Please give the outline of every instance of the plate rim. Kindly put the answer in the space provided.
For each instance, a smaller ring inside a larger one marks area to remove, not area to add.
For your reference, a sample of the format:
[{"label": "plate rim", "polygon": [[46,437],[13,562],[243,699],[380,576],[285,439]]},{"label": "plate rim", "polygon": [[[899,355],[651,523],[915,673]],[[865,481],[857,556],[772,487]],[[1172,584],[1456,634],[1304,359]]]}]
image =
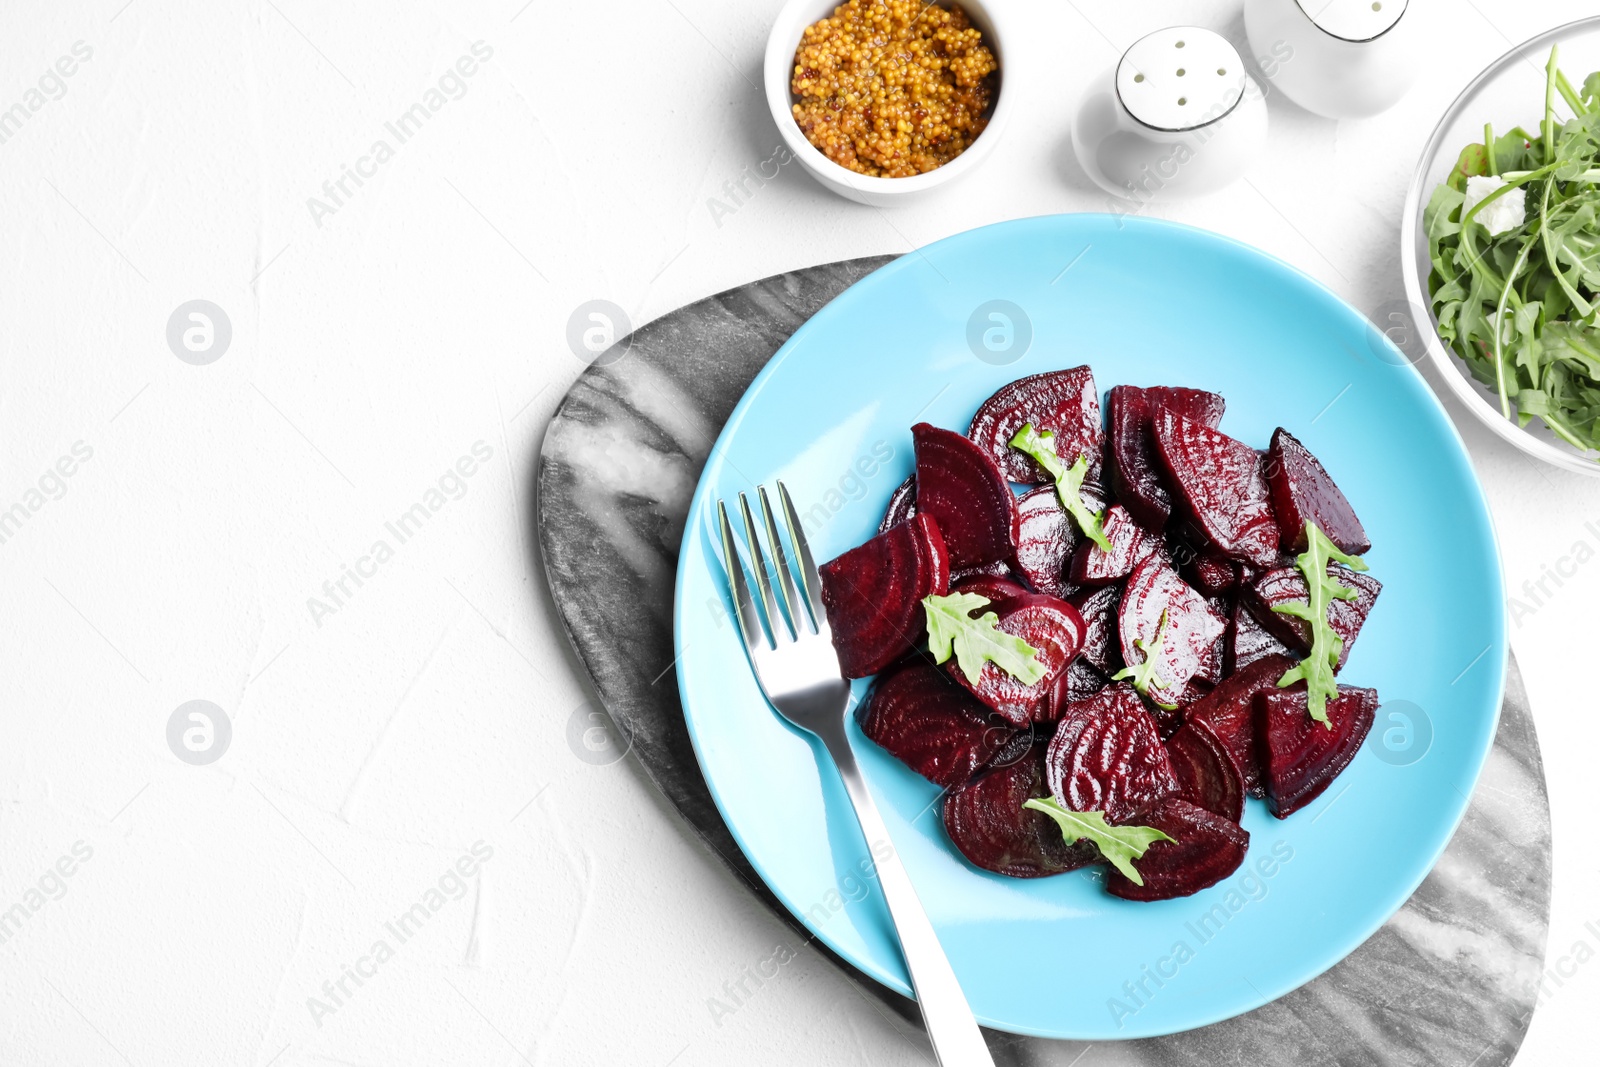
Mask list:
[{"label": "plate rim", "polygon": [[[1458,427],[1418,367],[1393,350],[1397,358],[1388,362],[1429,413],[1455,447],[1451,455],[1473,490],[1471,499],[1486,534],[1493,564],[1487,577],[1494,588],[1493,638],[1480,659],[1500,649],[1491,665],[1493,704],[1481,744],[1470,768],[1470,789],[1451,800],[1449,826],[1416,877],[1398,888],[1377,911],[1376,920],[1357,930],[1326,959],[1263,991],[1251,983],[1255,995],[1239,1002],[1244,1006],[1203,1014],[1182,1026],[1112,1031],[1088,1028],[1068,1031],[975,1015],[983,1026],[1003,1032],[1055,1040],[1119,1041],[1164,1036],[1198,1029],[1252,1012],[1310,983],[1347,958],[1402,909],[1432,871],[1460,828],[1493,747],[1503,710],[1509,642],[1503,557],[1498,533],[1484,487]],[[852,283],[811,315],[788,337],[746,387],[712,443],[687,510],[674,576],[673,631],[674,664],[682,663],[687,653],[683,627],[685,564],[694,543],[693,522],[706,506],[711,465],[725,446],[730,430],[741,425],[753,398],[801,344],[821,316],[841,300],[879,276],[909,269],[933,250],[983,234],[1064,222],[1095,226],[1109,221],[1118,227],[1176,232],[1190,239],[1212,241],[1258,259],[1310,288],[1314,293],[1367,323],[1369,334],[1394,350],[1393,343],[1361,312],[1318,279],[1273,254],[1231,236],[1197,226],[1155,218],[1099,212],[1061,212],[1005,220],[960,231],[903,254]],[[713,777],[707,771],[701,738],[690,710],[684,670],[675,670],[680,705],[699,769],[723,822],[752,868],[791,916],[858,972],[914,1001],[909,983],[853,953],[812,922],[767,875],[734,822]],[[810,736],[796,731],[815,750]]]}]

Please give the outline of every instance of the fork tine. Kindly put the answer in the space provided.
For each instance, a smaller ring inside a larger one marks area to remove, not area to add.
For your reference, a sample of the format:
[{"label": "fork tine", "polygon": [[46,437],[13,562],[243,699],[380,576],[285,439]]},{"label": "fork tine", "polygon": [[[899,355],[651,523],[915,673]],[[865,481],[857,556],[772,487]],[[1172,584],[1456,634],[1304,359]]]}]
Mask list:
[{"label": "fork tine", "polygon": [[825,623],[825,617],[821,597],[820,577],[803,531],[799,517],[789,492],[780,479],[777,486],[784,512],[786,525],[795,550],[799,567],[799,578],[813,624],[813,629],[820,633]]},{"label": "fork tine", "polygon": [[736,607],[737,624],[748,652],[754,654],[757,649],[769,647],[746,580],[743,566],[737,550],[731,525],[723,502],[718,500],[718,513],[725,569],[729,578]]},{"label": "fork tine", "polygon": [[769,625],[772,642],[775,647],[788,642],[796,635],[790,631],[778,610],[769,578],[765,558],[752,513],[746,494],[741,492],[739,497],[756,586],[759,591],[760,601]]},{"label": "fork tine", "polygon": [[799,604],[798,594],[784,547],[778,532],[772,509],[765,486],[757,486],[763,522],[779,583],[779,588],[784,606],[787,610],[788,618],[797,638],[800,636],[803,614]]}]

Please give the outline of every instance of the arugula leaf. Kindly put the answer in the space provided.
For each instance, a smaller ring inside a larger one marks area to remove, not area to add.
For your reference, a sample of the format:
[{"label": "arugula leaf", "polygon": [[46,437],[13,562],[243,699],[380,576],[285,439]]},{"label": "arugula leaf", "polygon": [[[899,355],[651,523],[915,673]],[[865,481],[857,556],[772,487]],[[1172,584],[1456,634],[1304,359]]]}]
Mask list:
[{"label": "arugula leaf", "polygon": [[993,612],[987,612],[975,620],[969,613],[989,604],[988,598],[972,593],[957,593],[947,595],[930,595],[922,600],[926,613],[930,647],[936,662],[941,664],[949,660],[953,651],[960,668],[970,684],[977,685],[985,662],[990,662],[1028,686],[1040,681],[1048,672],[1037,656],[1037,650],[1021,638],[998,630],[998,616]]},{"label": "arugula leaf", "polygon": [[1076,812],[1062,807],[1053,797],[1041,799],[1030,799],[1022,806],[1047,814],[1059,824],[1068,845],[1086,838],[1094,843],[1104,858],[1133,883],[1140,886],[1144,884],[1142,877],[1132,864],[1132,860],[1142,857],[1151,845],[1158,841],[1177,842],[1161,830],[1143,826],[1113,826],[1108,824],[1103,811]]},{"label": "arugula leaf", "polygon": [[1024,423],[1009,442],[1010,446],[1027,454],[1049,473],[1054,480],[1058,496],[1064,508],[1072,516],[1083,533],[1105,552],[1112,552],[1112,545],[1103,528],[1104,512],[1091,512],[1081,495],[1080,490],[1088,469],[1088,457],[1081,454],[1070,468],[1065,468],[1055,448],[1055,434],[1050,431],[1036,432],[1030,423]]},{"label": "arugula leaf", "polygon": [[1355,600],[1358,593],[1328,574],[1329,561],[1337,561],[1356,571],[1368,570],[1363,561],[1338,549],[1314,523],[1307,520],[1308,549],[1297,557],[1297,564],[1308,585],[1309,599],[1306,603],[1295,601],[1273,606],[1273,611],[1302,619],[1308,623],[1312,634],[1312,648],[1308,655],[1279,679],[1278,686],[1285,687],[1303,680],[1306,684],[1310,717],[1331,730],[1333,726],[1326,713],[1326,702],[1337,695],[1336,669],[1344,643],[1326,618],[1330,599]]},{"label": "arugula leaf", "polygon": [[1489,173],[1488,151],[1485,145],[1473,143],[1463,148],[1447,182],[1449,187],[1458,191],[1464,191],[1467,177],[1484,175]]},{"label": "arugula leaf", "polygon": [[[1141,638],[1135,638],[1135,644],[1145,655],[1144,661],[1135,666],[1126,666],[1112,677],[1113,681],[1131,679],[1136,690],[1145,697],[1154,700],[1150,695],[1151,687],[1165,688],[1167,682],[1156,673],[1155,666],[1164,646],[1169,617],[1167,610],[1163,609],[1156,633],[1148,642]],[[1166,710],[1174,710],[1176,706],[1154,701]]]}]

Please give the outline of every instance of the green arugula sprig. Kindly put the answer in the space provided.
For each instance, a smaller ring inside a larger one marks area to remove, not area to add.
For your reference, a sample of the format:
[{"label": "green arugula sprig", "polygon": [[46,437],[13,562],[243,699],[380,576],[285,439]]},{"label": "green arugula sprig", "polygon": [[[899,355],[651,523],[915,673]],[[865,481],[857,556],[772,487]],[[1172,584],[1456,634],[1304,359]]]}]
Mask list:
[{"label": "green arugula sprig", "polygon": [[[1576,88],[1559,69],[1554,47],[1547,61],[1543,112],[1535,134],[1517,126],[1498,137],[1486,125],[1483,143],[1465,146],[1449,179],[1435,190],[1423,215],[1432,267],[1428,286],[1441,337],[1463,358],[1474,377],[1496,391],[1503,416],[1524,425],[1536,418],[1577,449],[1600,450],[1600,71]],[[1517,189],[1525,189],[1525,222],[1493,235],[1480,220],[1486,208]],[[1497,176],[1504,183],[1469,210],[1464,210],[1468,177]],[[1573,118],[1561,122],[1555,113],[1558,99],[1572,112]]]},{"label": "green arugula sprig", "polygon": [[1133,860],[1142,857],[1152,844],[1158,841],[1174,842],[1173,838],[1156,828],[1143,826],[1112,826],[1106,820],[1104,811],[1075,812],[1062,807],[1054,797],[1030,800],[1023,803],[1025,808],[1043,812],[1058,823],[1068,845],[1086,838],[1094,843],[1103,857],[1134,884],[1140,886],[1144,884],[1142,876],[1132,864]]},{"label": "green arugula sprig", "polygon": [[930,649],[937,663],[949,661],[953,651],[959,667],[970,684],[978,684],[984,662],[990,662],[1028,686],[1046,677],[1047,669],[1037,658],[1037,650],[1021,638],[998,629],[998,616],[993,612],[987,612],[974,620],[970,613],[989,604],[988,598],[972,593],[956,593],[947,595],[930,595],[922,600],[926,615]]},{"label": "green arugula sprig", "polygon": [[[1169,617],[1167,610],[1163,608],[1155,635],[1149,640],[1135,637],[1135,644],[1144,653],[1145,659],[1137,665],[1125,667],[1113,676],[1113,681],[1131,679],[1134,687],[1141,695],[1154,701],[1150,694],[1151,687],[1163,688],[1168,683],[1156,673],[1156,664],[1164,646]],[[1159,705],[1168,710],[1174,710],[1175,706],[1155,701]]]},{"label": "green arugula sprig", "polygon": [[1306,603],[1295,601],[1273,606],[1272,611],[1299,618],[1307,622],[1312,635],[1311,651],[1301,662],[1283,675],[1276,684],[1282,688],[1303,680],[1306,684],[1310,717],[1330,729],[1334,727],[1326,713],[1326,702],[1337,695],[1336,669],[1344,644],[1327,619],[1330,599],[1355,600],[1357,591],[1342,584],[1328,573],[1329,561],[1336,561],[1358,572],[1369,569],[1363,561],[1338,549],[1314,523],[1308,520],[1306,524],[1308,549],[1296,557],[1298,567],[1307,582],[1309,597]]},{"label": "green arugula sprig", "polygon": [[1030,423],[1024,423],[1009,442],[1010,446],[1027,454],[1049,473],[1054,480],[1058,497],[1066,511],[1072,516],[1083,533],[1105,552],[1111,552],[1113,546],[1104,531],[1103,523],[1104,511],[1098,513],[1091,511],[1081,495],[1081,488],[1088,469],[1088,457],[1081,454],[1069,469],[1064,465],[1055,448],[1055,434],[1050,431],[1037,432]]}]

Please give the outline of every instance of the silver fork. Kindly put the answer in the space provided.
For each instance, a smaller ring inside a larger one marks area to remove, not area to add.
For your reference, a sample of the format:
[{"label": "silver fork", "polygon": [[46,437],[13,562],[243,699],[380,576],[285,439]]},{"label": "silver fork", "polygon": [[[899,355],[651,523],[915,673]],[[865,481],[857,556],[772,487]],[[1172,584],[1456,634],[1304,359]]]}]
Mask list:
[{"label": "silver fork", "polygon": [[834,761],[869,846],[937,1060],[944,1067],[992,1067],[994,1063],[964,995],[896,851],[857,764],[844,727],[851,686],[842,675],[821,600],[820,579],[790,495],[780,480],[777,485],[788,533],[798,561],[799,588],[779,534],[765,487],[758,488],[763,524],[786,616],[778,608],[752,511],[744,492],[739,496],[752,572],[761,603],[758,612],[723,501],[717,503],[725,567],[736,603],[738,627],[759,683],[769,702],[787,721],[819,738]]}]

